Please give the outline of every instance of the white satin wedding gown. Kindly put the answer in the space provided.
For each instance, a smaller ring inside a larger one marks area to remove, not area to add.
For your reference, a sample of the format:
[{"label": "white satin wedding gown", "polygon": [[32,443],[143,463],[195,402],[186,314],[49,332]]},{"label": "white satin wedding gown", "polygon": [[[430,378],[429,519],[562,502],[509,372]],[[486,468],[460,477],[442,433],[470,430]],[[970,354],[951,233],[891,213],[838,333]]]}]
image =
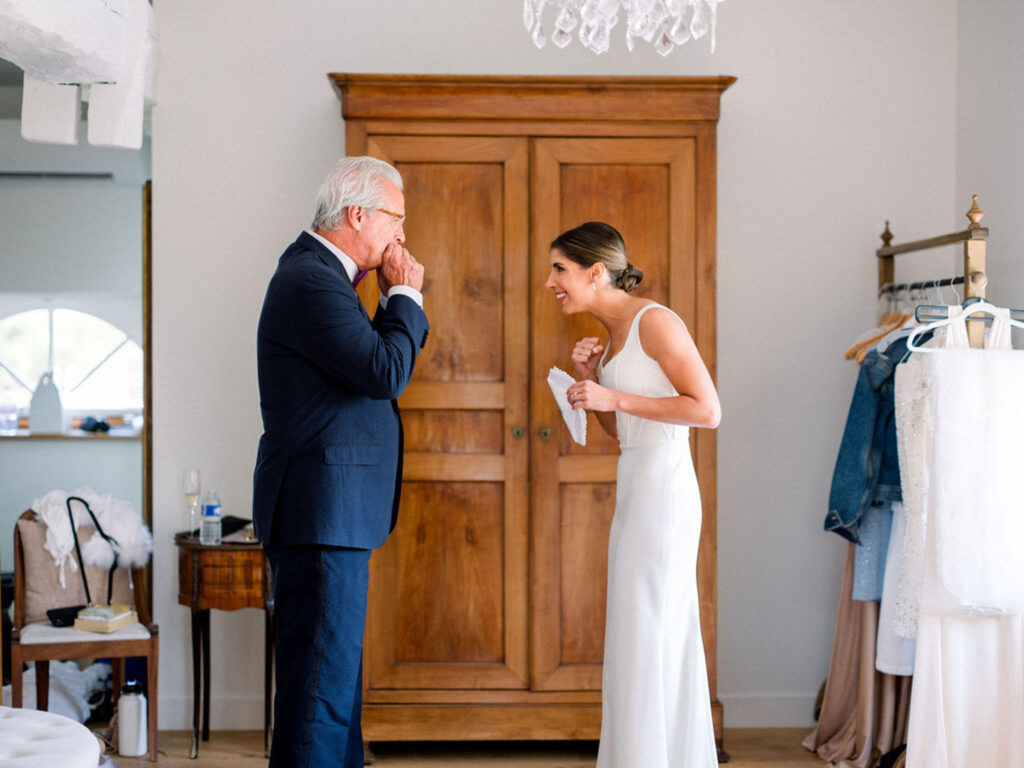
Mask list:
[{"label": "white satin wedding gown", "polygon": [[[606,768],[716,768],[718,764],[711,715],[708,679],[699,621],[696,564],[701,524],[701,501],[688,443],[688,428],[643,419],[619,412],[615,415],[621,450],[618,466],[616,506],[609,539],[607,605],[603,676],[602,723],[597,767]],[[649,304],[636,314],[621,352],[599,366],[599,382],[610,389],[652,397],[666,397],[678,394],[656,361],[645,354],[638,335],[640,316],[660,305]]]}]

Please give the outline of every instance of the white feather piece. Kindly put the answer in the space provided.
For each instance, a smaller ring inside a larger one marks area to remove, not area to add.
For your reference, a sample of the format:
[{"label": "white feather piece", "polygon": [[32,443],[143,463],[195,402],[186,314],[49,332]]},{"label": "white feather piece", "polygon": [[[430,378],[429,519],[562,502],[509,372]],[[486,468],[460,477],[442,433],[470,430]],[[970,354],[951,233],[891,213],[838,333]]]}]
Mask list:
[{"label": "white feather piece", "polygon": [[[151,533],[143,523],[141,514],[131,503],[106,494],[100,494],[90,488],[81,488],[70,494],[60,490],[51,491],[41,498],[33,501],[32,507],[47,528],[44,546],[61,570],[60,581],[65,584],[64,565],[71,559],[71,568],[77,568],[74,559],[74,540],[71,533],[66,503],[69,496],[78,496],[86,501],[106,534],[118,542],[118,567],[140,567],[148,561],[153,546]],[[95,535],[80,545],[84,564],[109,568],[113,561],[113,549],[101,536]],[[76,528],[94,525],[83,504],[72,502],[72,509]]]}]

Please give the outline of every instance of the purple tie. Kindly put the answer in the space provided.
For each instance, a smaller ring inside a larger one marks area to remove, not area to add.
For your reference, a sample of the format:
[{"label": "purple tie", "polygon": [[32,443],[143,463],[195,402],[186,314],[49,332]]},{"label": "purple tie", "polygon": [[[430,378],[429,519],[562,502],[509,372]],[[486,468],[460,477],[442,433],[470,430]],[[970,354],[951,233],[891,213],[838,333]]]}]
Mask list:
[{"label": "purple tie", "polygon": [[359,284],[368,273],[368,270],[362,270],[357,273],[352,282],[354,288],[358,286]]}]

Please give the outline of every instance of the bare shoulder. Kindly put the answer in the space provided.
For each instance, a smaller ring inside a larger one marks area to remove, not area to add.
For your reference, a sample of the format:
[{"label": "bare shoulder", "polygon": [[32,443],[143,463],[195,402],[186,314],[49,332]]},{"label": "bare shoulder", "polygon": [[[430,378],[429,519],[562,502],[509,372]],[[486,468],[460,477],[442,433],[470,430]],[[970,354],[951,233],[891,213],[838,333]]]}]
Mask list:
[{"label": "bare shoulder", "polygon": [[638,328],[641,344],[646,354],[655,358],[666,351],[679,350],[693,344],[684,322],[672,311],[660,305],[656,305],[641,315]]},{"label": "bare shoulder", "polygon": [[681,318],[673,311],[657,303],[650,302],[647,309],[640,318],[640,328],[655,331],[662,330],[685,331],[686,327]]}]

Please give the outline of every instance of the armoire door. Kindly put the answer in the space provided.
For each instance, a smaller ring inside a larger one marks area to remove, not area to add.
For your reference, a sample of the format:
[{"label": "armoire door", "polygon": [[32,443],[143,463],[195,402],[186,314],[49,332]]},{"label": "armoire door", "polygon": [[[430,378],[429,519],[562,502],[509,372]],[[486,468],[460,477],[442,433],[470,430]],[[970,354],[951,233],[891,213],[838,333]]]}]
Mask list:
[{"label": "armoire door", "polygon": [[526,138],[470,137],[370,136],[366,153],[385,160],[399,169],[405,183],[407,249],[425,266],[425,310],[432,323],[427,343],[419,355],[412,382],[400,400],[405,432],[404,482],[397,530],[372,559],[366,643],[366,702],[409,701],[408,692],[430,690],[434,701],[445,700],[443,692],[520,689],[528,687],[527,608],[527,414],[528,144]]},{"label": "armoire door", "polygon": [[[531,287],[533,298],[531,342],[533,399],[531,404],[532,500],[531,685],[536,690],[599,690],[601,686],[608,534],[615,505],[617,442],[603,432],[593,415],[588,420],[586,447],[573,442],[545,382],[548,369],[555,364],[574,375],[569,357],[575,341],[585,336],[597,336],[607,343],[607,333],[595,319],[580,315],[564,316],[553,295],[543,287],[549,268],[549,244],[560,232],[593,219],[614,225],[624,237],[630,262],[644,270],[644,279],[634,294],[667,305],[680,314],[692,334],[698,330],[698,290],[707,285],[698,268],[698,217],[703,214],[696,197],[698,165],[697,143],[694,138],[537,138],[531,144]],[[714,659],[714,607],[702,591],[701,616],[710,668]],[[702,590],[714,582],[702,579]]]}]

